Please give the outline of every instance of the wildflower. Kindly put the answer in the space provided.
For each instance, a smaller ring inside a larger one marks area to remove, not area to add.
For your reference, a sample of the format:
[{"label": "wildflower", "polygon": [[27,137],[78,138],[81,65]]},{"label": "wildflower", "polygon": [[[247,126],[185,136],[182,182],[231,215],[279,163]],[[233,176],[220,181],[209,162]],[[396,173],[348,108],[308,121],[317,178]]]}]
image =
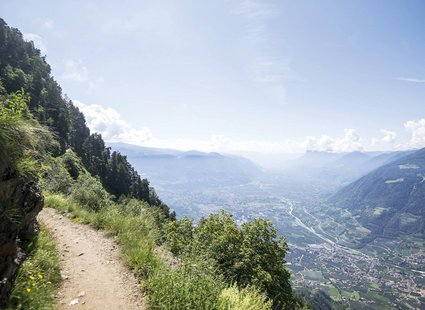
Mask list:
[{"label": "wildflower", "polygon": [[37,285],[36,284],[34,281],[32,284],[33,287]]},{"label": "wildflower", "polygon": [[35,277],[31,275],[30,274],[29,279],[34,281],[35,279]]},{"label": "wildflower", "polygon": [[43,275],[42,274],[38,274],[38,277],[39,279],[43,279]]},{"label": "wildflower", "polygon": [[31,288],[26,288],[26,292],[29,293],[31,292]]},{"label": "wildflower", "polygon": [[51,281],[47,281],[47,284],[52,284],[52,282]]}]

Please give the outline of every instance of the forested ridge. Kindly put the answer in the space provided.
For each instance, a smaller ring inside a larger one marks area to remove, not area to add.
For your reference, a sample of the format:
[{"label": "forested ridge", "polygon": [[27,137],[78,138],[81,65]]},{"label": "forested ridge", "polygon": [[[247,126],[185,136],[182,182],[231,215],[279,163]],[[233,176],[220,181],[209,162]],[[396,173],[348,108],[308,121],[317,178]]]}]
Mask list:
[{"label": "forested ridge", "polygon": [[26,42],[18,29],[8,27],[4,20],[0,19],[0,95],[6,95],[22,90],[29,96],[28,108],[40,124],[47,126],[53,131],[57,144],[53,151],[54,155],[60,155],[70,148],[80,157],[85,168],[94,176],[98,176],[105,188],[118,199],[122,195],[133,197],[161,207],[166,217],[175,217],[174,213],[170,214],[169,209],[156,195],[153,188],[149,187],[148,179],[142,179],[138,173],[127,160],[125,156],[116,151],[112,152],[106,147],[101,135],[97,133],[91,133],[86,124],[84,116],[80,110],[67,98],[63,96],[61,88],[51,75],[51,69],[46,60],[32,42]]},{"label": "forested ridge", "polygon": [[[3,159],[0,163],[1,181],[17,176],[40,186],[45,196],[46,206],[53,207],[72,216],[77,220],[108,231],[115,236],[122,248],[124,260],[136,272],[148,296],[150,309],[161,309],[295,309],[304,307],[302,300],[293,294],[290,282],[290,274],[284,265],[287,246],[285,238],[277,236],[276,230],[270,222],[264,219],[256,219],[239,227],[231,215],[223,211],[219,215],[213,214],[203,219],[195,226],[187,217],[177,221],[174,214],[160,199],[146,179],[142,179],[124,155],[109,149],[99,133],[90,133],[83,115],[70,99],[64,96],[60,87],[51,75],[50,67],[32,42],[26,42],[18,29],[11,28],[0,18],[0,154]],[[19,290],[29,280],[23,277],[24,284],[18,283],[12,293],[11,308],[26,308],[32,302],[40,303],[44,294],[23,294]],[[2,216],[19,223],[14,205],[6,208],[3,203],[9,197],[0,197]],[[158,251],[158,246],[174,254],[178,266],[170,266]]]}]

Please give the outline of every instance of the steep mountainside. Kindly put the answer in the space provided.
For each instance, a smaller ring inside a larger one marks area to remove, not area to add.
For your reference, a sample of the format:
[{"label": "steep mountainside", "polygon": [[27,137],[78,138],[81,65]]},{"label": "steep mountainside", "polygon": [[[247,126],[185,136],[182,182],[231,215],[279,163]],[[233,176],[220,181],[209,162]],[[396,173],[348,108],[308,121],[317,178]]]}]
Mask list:
[{"label": "steep mountainside", "polygon": [[371,237],[381,235],[390,237],[402,234],[417,234],[424,237],[425,233],[425,148],[401,157],[397,155],[395,160],[373,171],[356,181],[350,184],[339,191],[330,199],[340,207],[349,209],[351,213],[358,217],[358,221],[367,228],[371,230]]}]

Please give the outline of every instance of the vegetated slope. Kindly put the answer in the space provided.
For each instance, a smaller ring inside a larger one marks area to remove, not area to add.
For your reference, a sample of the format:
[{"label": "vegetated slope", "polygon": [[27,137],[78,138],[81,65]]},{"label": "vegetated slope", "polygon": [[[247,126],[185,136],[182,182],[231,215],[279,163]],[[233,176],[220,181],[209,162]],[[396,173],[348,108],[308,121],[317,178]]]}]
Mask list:
[{"label": "vegetated slope", "polygon": [[82,161],[86,169],[94,176],[98,176],[104,187],[118,199],[121,195],[134,197],[160,207],[164,212],[166,217],[174,216],[149,186],[149,182],[141,177],[128,161],[126,157],[118,152],[112,152],[107,148],[100,134],[90,132],[86,124],[84,116],[79,110],[69,99],[63,96],[61,88],[51,75],[50,67],[38,49],[34,47],[33,42],[26,42],[18,29],[8,27],[4,21],[0,18],[0,96],[7,96],[19,90],[23,90],[29,97],[28,107],[32,115],[39,123],[48,127],[55,134],[55,140],[51,143],[56,146],[50,152],[55,156],[64,154],[67,149],[72,149]]},{"label": "vegetated slope", "polygon": [[261,171],[256,165],[247,159],[242,157],[229,155],[224,155],[217,153],[207,153],[196,151],[190,151],[186,152],[174,150],[152,148],[144,147],[121,143],[107,143],[112,149],[126,153],[129,159],[138,171],[142,171],[156,185],[160,185],[169,189],[188,189],[192,190],[202,188],[245,184],[253,180],[253,178],[259,175]]},{"label": "vegetated slope", "polygon": [[410,153],[387,164],[373,171],[338,191],[330,200],[338,206],[349,209],[352,214],[356,216],[358,221],[367,228],[371,230],[371,237],[382,236],[393,237],[403,234],[416,234],[425,237],[425,148],[412,153]]},{"label": "vegetated slope", "polygon": [[94,310],[113,309],[144,309],[143,302],[137,279],[124,265],[120,259],[117,246],[100,231],[96,231],[86,225],[74,223],[68,218],[60,214],[55,209],[46,208],[39,214],[38,219],[50,230],[56,239],[61,256],[62,274],[64,279],[59,292],[60,300],[58,309],[68,309],[71,304],[76,309],[90,309]]}]

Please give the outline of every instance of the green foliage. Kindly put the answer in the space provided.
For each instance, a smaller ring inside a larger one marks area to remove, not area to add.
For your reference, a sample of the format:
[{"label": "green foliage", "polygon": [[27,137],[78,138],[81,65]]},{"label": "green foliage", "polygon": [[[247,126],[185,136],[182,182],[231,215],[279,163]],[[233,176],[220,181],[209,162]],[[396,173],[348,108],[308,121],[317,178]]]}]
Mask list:
[{"label": "green foliage", "polygon": [[208,261],[194,260],[190,260],[174,269],[170,268],[163,268],[158,270],[154,273],[149,281],[149,303],[152,309],[173,309],[177,310],[182,309],[219,309],[219,297],[222,290],[226,288],[226,284]]},{"label": "green foliage", "polygon": [[43,190],[47,190],[48,192],[70,194],[72,185],[74,184],[74,181],[70,174],[66,168],[63,162],[62,157],[51,157],[44,162],[44,168],[43,166],[44,173],[41,183]]},{"label": "green foliage", "polygon": [[64,166],[68,172],[69,174],[74,180],[78,178],[80,174],[84,173],[86,171],[83,165],[81,160],[77,155],[72,149],[67,149],[65,153],[60,157]]},{"label": "green foliage", "polygon": [[188,245],[192,244],[193,236],[193,225],[191,220],[187,217],[183,217],[180,221],[171,221],[166,224],[165,229],[166,234],[167,244],[171,252],[176,255],[179,256],[185,253],[188,249]]},{"label": "green foliage", "polygon": [[7,309],[37,310],[40,309],[56,309],[56,303],[55,296],[60,279],[60,262],[54,239],[43,229],[27,244],[27,249],[29,256],[21,266],[12,291]]},{"label": "green foliage", "polygon": [[[120,246],[124,260],[139,275],[143,289],[147,294],[150,309],[192,309],[196,310],[213,309],[227,310],[238,309],[243,305],[247,309],[269,309],[270,303],[266,297],[253,288],[239,289],[232,288],[218,271],[216,262],[210,258],[203,256],[188,256],[174,267],[170,267],[163,256],[157,250],[157,243],[160,238],[161,230],[155,218],[155,209],[145,203],[132,199],[122,199],[119,205],[113,204],[96,212],[79,205],[69,198],[56,194],[46,194],[45,206],[54,207],[73,216],[75,221],[88,223],[99,229],[103,229],[115,236]],[[185,227],[189,227],[190,220]]]},{"label": "green foliage", "polygon": [[220,302],[219,307],[220,310],[272,310],[272,302],[266,298],[266,296],[255,288],[250,286],[240,289],[235,285],[231,286],[231,287],[224,289],[221,293],[219,298]]},{"label": "green foliage", "polygon": [[7,167],[12,170],[17,170],[19,174],[28,176],[33,179],[38,179],[41,169],[40,161],[46,153],[51,147],[53,138],[49,131],[32,118],[28,111],[27,104],[29,98],[25,95],[24,91],[20,90],[15,93],[0,98],[0,156],[3,160],[0,164],[0,173]]},{"label": "green foliage", "polygon": [[4,100],[0,106],[0,116],[7,118],[18,119],[22,118],[24,115],[28,115],[29,112],[27,104],[29,100],[29,96],[26,96],[24,90],[22,89],[13,93]]},{"label": "green foliage", "polygon": [[295,304],[290,283],[290,274],[285,266],[285,257],[287,249],[285,238],[277,238],[277,232],[270,222],[263,219],[255,219],[251,222],[244,223],[239,228],[230,214],[222,210],[220,214],[212,214],[206,218],[202,218],[196,227],[192,229],[191,222],[187,219],[169,223],[166,225],[167,241],[172,252],[177,255],[184,253],[189,256],[204,256],[213,259],[227,283],[236,283],[241,287],[254,286],[266,293],[269,298],[273,300],[273,309],[293,308]]},{"label": "green foliage", "polygon": [[110,194],[104,189],[101,183],[98,179],[93,177],[88,174],[81,174],[78,178],[72,187],[70,196],[73,200],[79,204],[84,206],[89,209],[96,211],[106,207],[110,206],[112,202]]}]

